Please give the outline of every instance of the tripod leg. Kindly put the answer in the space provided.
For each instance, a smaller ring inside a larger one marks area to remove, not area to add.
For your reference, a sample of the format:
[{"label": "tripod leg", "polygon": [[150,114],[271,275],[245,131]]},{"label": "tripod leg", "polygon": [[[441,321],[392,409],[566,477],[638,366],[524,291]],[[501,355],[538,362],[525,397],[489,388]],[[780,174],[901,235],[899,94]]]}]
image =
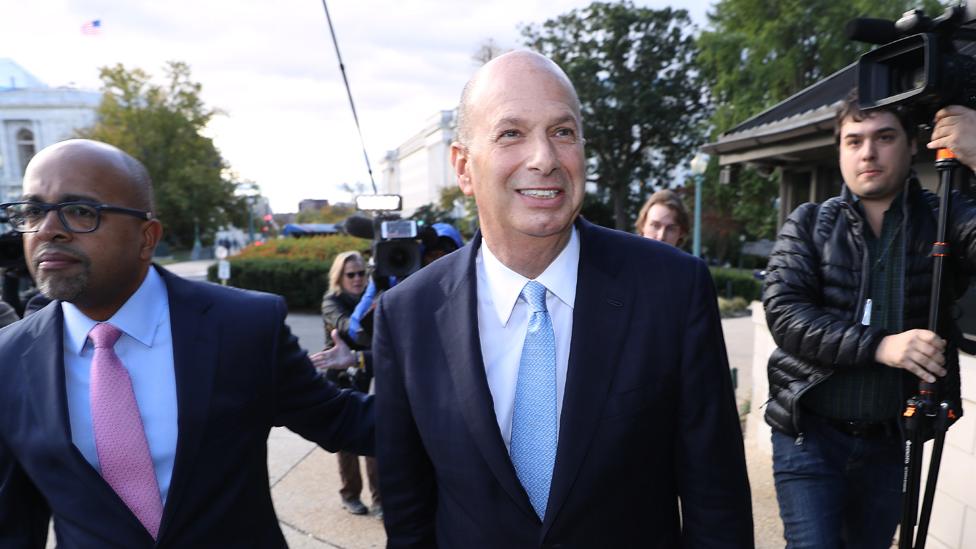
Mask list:
[{"label": "tripod leg", "polygon": [[950,416],[954,415],[947,402],[941,402],[939,410],[939,415],[934,424],[936,430],[930,462],[925,491],[918,523],[916,549],[924,549],[931,515],[944,445]]},{"label": "tripod leg", "polygon": [[921,473],[922,439],[918,423],[920,419],[919,403],[917,398],[911,398],[907,405],[905,415],[905,429],[903,491],[903,513],[899,533],[899,549],[913,549]]}]

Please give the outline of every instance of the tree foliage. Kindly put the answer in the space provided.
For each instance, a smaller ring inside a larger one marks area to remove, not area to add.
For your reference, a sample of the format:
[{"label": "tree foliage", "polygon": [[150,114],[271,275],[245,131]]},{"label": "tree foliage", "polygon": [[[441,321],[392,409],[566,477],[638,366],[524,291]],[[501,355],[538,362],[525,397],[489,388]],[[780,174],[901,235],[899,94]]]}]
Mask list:
[{"label": "tree foliage", "polygon": [[246,224],[247,210],[245,199],[234,195],[235,185],[224,176],[226,164],[210,138],[201,133],[217,111],[206,106],[200,97],[201,85],[191,79],[189,66],[181,62],[169,62],[164,69],[164,84],[154,83],[150,74],[138,68],[130,70],[120,64],[100,69],[103,98],[97,110],[97,122],[93,127],[78,132],[78,136],[113,144],[145,164],[154,184],[157,217],[164,223],[166,241],[177,247],[188,247],[193,241],[196,227],[207,240],[221,226],[232,222],[241,225]]},{"label": "tree foliage", "polygon": [[[896,19],[906,10],[919,4],[919,0],[853,0],[846,2],[826,0],[719,0],[708,14],[709,26],[698,38],[699,53],[697,63],[708,86],[715,109],[711,121],[713,142],[722,133],[854,62],[860,54],[870,49],[869,45],[848,40],[844,34],[845,23],[856,17],[872,17]],[[753,238],[774,237],[777,211],[772,205],[779,191],[778,180],[747,168],[739,172],[733,185],[719,187],[717,163],[713,163],[705,177],[703,215],[704,240],[712,242],[712,252],[725,259],[723,252],[731,248],[728,239],[737,239],[742,232]],[[933,0],[924,0],[924,8],[931,16],[940,13],[942,8]]]},{"label": "tree foliage", "polygon": [[355,206],[351,204],[340,203],[336,204],[329,204],[315,211],[306,211],[297,213],[295,217],[295,223],[339,223],[352,215],[356,214]]},{"label": "tree foliage", "polygon": [[932,15],[940,13],[942,8],[936,0],[852,0],[845,2],[830,0],[719,0],[708,14],[709,28],[698,37],[700,52],[698,63],[709,86],[716,108],[712,120],[715,132],[720,133],[796,93],[853,62],[872,46],[848,40],[844,33],[846,22],[857,17],[872,17],[896,19],[907,9],[923,4],[926,12]]},{"label": "tree foliage", "polygon": [[595,2],[587,7],[574,10],[538,25],[531,25],[521,28],[526,45],[546,55],[562,67],[575,85],[581,102],[588,157],[588,176],[610,201],[615,226],[622,229],[629,227],[642,199],[655,189],[669,187],[674,170],[701,142],[703,121],[708,113],[706,101],[693,65],[696,50],[690,20],[685,10],[641,8],[624,1],[616,3]]},{"label": "tree foliage", "polygon": [[454,225],[466,239],[469,239],[477,228],[477,206],[473,196],[465,196],[458,186],[449,186],[441,189],[438,202],[424,205],[415,210],[410,218],[428,225],[439,222],[444,222]]}]

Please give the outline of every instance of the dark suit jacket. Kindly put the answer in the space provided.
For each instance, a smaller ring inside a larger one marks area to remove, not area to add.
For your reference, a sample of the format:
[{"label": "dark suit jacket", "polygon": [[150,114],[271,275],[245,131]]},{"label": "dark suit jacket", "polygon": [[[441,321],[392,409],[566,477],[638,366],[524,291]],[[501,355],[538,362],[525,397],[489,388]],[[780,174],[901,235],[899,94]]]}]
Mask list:
[{"label": "dark suit jacket", "polygon": [[498,427],[483,363],[478,332],[475,259],[480,240],[428,266],[382,297],[377,313],[373,350],[377,383],[377,445],[389,547],[502,548],[557,547],[753,547],[751,505],[743,449],[713,284],[702,261],[667,245],[582,222],[578,222],[581,248],[571,347],[555,465],[546,517],[539,522],[515,473]]},{"label": "dark suit jacket", "polygon": [[[168,288],[178,403],[178,440],[171,484],[163,514],[158,547],[188,548],[217,547],[286,547],[272,505],[268,482],[266,442],[270,427],[284,425],[331,451],[342,449],[362,453],[373,453],[373,402],[360,394],[342,391],[319,377],[285,324],[286,308],[281,297],[182,280],[159,268]],[[63,360],[63,323],[60,305],[56,302],[0,332],[0,542],[0,548],[44,548],[49,516],[53,514],[59,548],[153,548],[153,539],[94,468],[89,465],[72,442],[67,414]]]}]

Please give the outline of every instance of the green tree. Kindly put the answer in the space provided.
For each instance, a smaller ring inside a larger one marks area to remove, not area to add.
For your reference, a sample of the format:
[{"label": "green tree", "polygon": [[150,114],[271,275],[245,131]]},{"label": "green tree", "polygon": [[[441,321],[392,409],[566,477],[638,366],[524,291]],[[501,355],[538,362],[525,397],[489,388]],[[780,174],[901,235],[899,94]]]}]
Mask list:
[{"label": "green tree", "polygon": [[581,102],[588,157],[588,178],[599,188],[588,207],[597,214],[606,210],[592,201],[603,197],[611,203],[615,228],[628,229],[643,198],[655,189],[669,186],[674,170],[701,143],[703,123],[709,112],[693,62],[696,52],[692,25],[685,10],[641,8],[624,1],[617,3],[596,2],[584,8],[573,10],[541,24],[521,28],[526,45],[548,56],[563,68],[575,85]]},{"label": "green tree", "polygon": [[698,41],[700,52],[698,63],[707,82],[716,106],[712,121],[716,133],[721,133],[855,61],[859,55],[869,50],[871,45],[848,40],[844,33],[846,23],[855,17],[872,17],[896,19],[905,11],[920,4],[931,16],[942,12],[942,8],[936,0],[854,0],[846,2],[831,0],[719,0],[708,14],[709,28],[700,34]]},{"label": "green tree", "polygon": [[452,185],[441,189],[439,198],[437,202],[424,205],[420,207],[411,215],[411,219],[428,224],[439,222],[444,222],[454,225],[466,239],[469,239],[477,228],[477,207],[473,196],[465,196],[459,187]]},{"label": "green tree", "polygon": [[216,229],[229,223],[244,224],[247,218],[246,198],[234,195],[235,185],[225,174],[227,166],[211,139],[201,133],[217,111],[204,105],[200,97],[201,85],[191,79],[189,66],[181,62],[169,62],[164,69],[164,84],[153,83],[150,74],[138,68],[130,70],[120,64],[100,69],[103,98],[97,110],[97,123],[92,127],[78,132],[78,136],[110,143],[129,153],[144,164],[153,180],[157,214],[166,229],[164,238],[171,245],[185,248],[192,244],[197,228],[207,241]]},{"label": "green tree", "polygon": [[[698,38],[699,55],[697,63],[708,86],[715,109],[711,121],[713,142],[722,133],[848,65],[872,46],[848,40],[844,34],[845,23],[856,17],[873,17],[896,19],[905,11],[920,4],[919,0],[853,0],[846,2],[831,0],[719,0],[708,14],[709,26]],[[770,205],[778,193],[778,183],[775,177],[763,176],[749,168],[740,171],[733,186],[717,187],[718,166],[713,164],[706,175],[705,200],[704,217],[717,220],[723,234],[734,236],[733,226],[753,237],[773,237],[777,212]],[[941,14],[942,8],[936,0],[922,0],[923,7],[929,15]]]},{"label": "green tree", "polygon": [[316,211],[308,211],[296,213],[295,220],[296,223],[339,223],[357,212],[354,205],[349,204],[339,203],[337,204],[329,204]]}]

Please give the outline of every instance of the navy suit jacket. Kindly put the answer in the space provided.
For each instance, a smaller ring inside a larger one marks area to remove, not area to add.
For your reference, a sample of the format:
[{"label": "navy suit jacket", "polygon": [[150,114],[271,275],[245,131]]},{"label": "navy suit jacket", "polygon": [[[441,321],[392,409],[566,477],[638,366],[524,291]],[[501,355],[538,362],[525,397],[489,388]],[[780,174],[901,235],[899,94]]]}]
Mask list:
[{"label": "navy suit jacket", "polygon": [[416,273],[382,297],[377,313],[373,350],[377,398],[377,447],[389,547],[501,548],[560,547],[753,547],[750,496],[742,442],[712,279],[702,261],[670,246],[579,221],[581,247],[571,346],[556,459],[546,517],[539,521],[516,475],[498,427],[483,362],[478,331],[475,259],[481,238]]},{"label": "navy suit jacket", "polygon": [[183,280],[159,268],[168,289],[178,404],[178,439],[171,485],[163,513],[158,545],[109,486],[72,443],[67,411],[63,362],[63,322],[59,301],[0,331],[0,549],[43,548],[52,514],[59,547],[67,549],[169,547],[286,547],[271,502],[267,466],[267,437],[271,427],[284,425],[331,451],[340,449],[370,454],[374,451],[372,398],[338,389],[318,375],[284,322],[287,309],[281,297]]}]

